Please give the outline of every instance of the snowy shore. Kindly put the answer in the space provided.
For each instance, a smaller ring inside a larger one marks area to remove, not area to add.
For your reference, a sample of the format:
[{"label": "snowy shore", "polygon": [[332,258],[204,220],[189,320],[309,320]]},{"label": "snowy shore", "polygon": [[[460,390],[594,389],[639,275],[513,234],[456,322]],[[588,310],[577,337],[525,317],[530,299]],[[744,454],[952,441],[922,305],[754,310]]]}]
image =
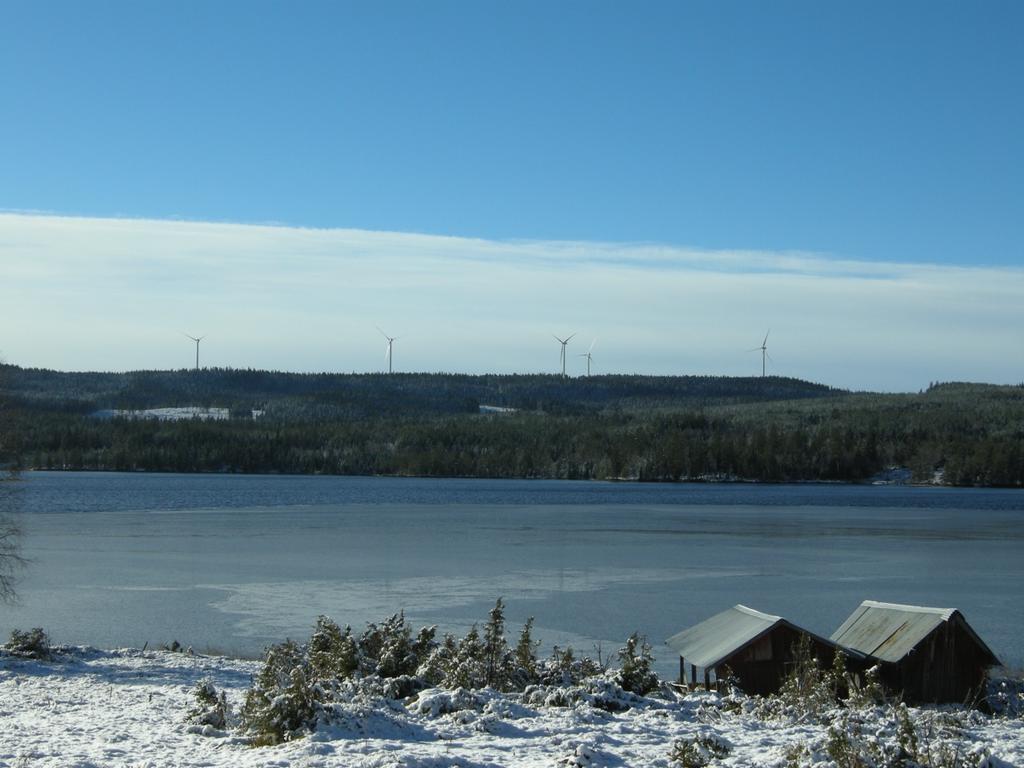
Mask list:
[{"label": "snowy shore", "polygon": [[[233,730],[222,731],[188,722],[186,713],[195,703],[193,692],[199,680],[207,680],[224,693],[235,712],[261,662],[160,651],[106,650],[67,647],[47,662],[0,655],[0,766],[124,766],[152,768],[170,766],[313,767],[344,766],[464,766],[673,766],[669,755],[676,741],[698,739],[725,747],[727,754],[710,760],[713,766],[784,766],[800,752],[800,765],[836,765],[827,753],[828,725],[790,715],[766,718],[753,699],[704,693],[668,693],[642,698],[624,712],[610,712],[583,701],[572,706],[550,706],[527,701],[522,695],[463,691],[462,701],[450,692],[426,691],[407,701],[356,696],[313,733],[280,745],[255,748]],[[933,741],[960,751],[966,765],[999,768],[1024,765],[1024,719],[1019,716],[986,716],[973,712],[913,708],[910,712],[919,733],[930,733]],[[844,722],[845,726],[882,745],[895,740],[895,725],[878,706]]]}]

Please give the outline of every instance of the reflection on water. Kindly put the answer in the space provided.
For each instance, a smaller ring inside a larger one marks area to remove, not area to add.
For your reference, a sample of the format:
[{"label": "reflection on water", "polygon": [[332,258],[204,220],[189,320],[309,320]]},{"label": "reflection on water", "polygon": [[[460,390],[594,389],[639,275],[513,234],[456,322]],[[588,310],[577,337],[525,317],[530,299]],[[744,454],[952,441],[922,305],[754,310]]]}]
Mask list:
[{"label": "reflection on water", "polygon": [[1015,491],[856,486],[650,485],[599,483],[254,476],[32,473],[22,482],[0,484],[0,510],[12,513],[25,530],[24,551],[33,561],[19,587],[22,604],[0,613],[0,630],[43,625],[57,641],[109,646],[170,641],[251,653],[285,637],[303,638],[321,612],[357,629],[403,609],[413,623],[437,623],[441,631],[461,632],[484,618],[498,595],[506,599],[511,633],[531,614],[544,641],[590,650],[599,643],[606,654],[635,629],[652,639],[662,674],[674,674],[676,664],[660,642],[680,629],[738,602],[786,617],[828,635],[863,598],[960,608],[1003,660],[1018,665],[1024,657],[1017,640],[1023,631],[1021,542],[1024,537],[1024,495]]}]

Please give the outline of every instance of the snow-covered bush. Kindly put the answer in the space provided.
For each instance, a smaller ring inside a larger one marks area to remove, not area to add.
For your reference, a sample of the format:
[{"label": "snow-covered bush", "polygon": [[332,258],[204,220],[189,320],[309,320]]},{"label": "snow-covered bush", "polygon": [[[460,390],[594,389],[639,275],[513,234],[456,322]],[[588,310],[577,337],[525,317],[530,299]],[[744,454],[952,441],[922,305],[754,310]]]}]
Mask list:
[{"label": "snow-covered bush", "polygon": [[49,638],[42,628],[34,628],[27,631],[23,631],[16,629],[12,630],[8,642],[4,647],[9,654],[26,658],[45,660],[51,657],[51,646]]},{"label": "snow-covered bush", "polygon": [[536,653],[541,643],[533,639],[532,634],[534,618],[530,616],[524,624],[516,646],[512,654],[512,678],[511,682],[514,689],[521,690],[537,680],[538,672]]},{"label": "snow-covered bush", "polygon": [[989,768],[1000,764],[982,744],[970,745],[966,737],[969,729],[977,726],[985,718],[975,711],[912,710],[901,703],[862,709],[838,708],[832,711],[824,734],[809,742],[791,747],[786,754],[786,768],[803,768],[820,764],[820,755],[825,754],[834,768]]},{"label": "snow-covered bush", "polygon": [[538,644],[532,638],[533,618],[527,619],[515,649],[509,649],[505,634],[504,602],[499,598],[490,613],[482,634],[475,624],[461,641],[447,634],[440,643],[430,643],[430,650],[416,672],[432,685],[449,689],[460,688],[475,689],[487,687],[502,691],[521,690],[538,679],[538,666],[535,654]]},{"label": "snow-covered bush", "polygon": [[195,702],[186,717],[187,721],[200,726],[209,726],[218,730],[223,730],[227,727],[228,713],[228,706],[225,693],[217,691],[211,681],[203,679],[198,683],[193,691]]},{"label": "snow-covered bush", "polygon": [[350,627],[346,626],[344,631],[330,618],[320,615],[318,619],[309,643],[308,654],[312,676],[318,680],[344,679],[350,677],[359,667],[359,652],[355,641],[352,636]]},{"label": "snow-covered bush", "polygon": [[[555,649],[548,660],[537,662],[532,618],[525,623],[515,648],[510,648],[505,636],[504,602],[499,597],[481,633],[475,624],[461,640],[448,634],[438,643],[433,626],[422,629],[415,638],[401,611],[380,624],[369,624],[357,640],[347,626],[344,630],[324,615],[318,618],[309,643],[303,646],[290,641],[269,648],[262,669],[246,694],[240,713],[240,728],[257,744],[277,744],[316,729],[318,721],[352,720],[356,709],[372,699],[401,710],[405,700],[412,711],[421,713],[476,712],[502,692],[525,691],[522,701],[545,706],[583,706],[615,713],[637,706],[660,682],[651,669],[651,647],[635,633],[620,651],[621,669],[607,675],[604,666],[585,656],[577,658],[571,649]],[[205,707],[189,714],[198,723],[216,703],[216,693],[201,689],[196,696]]]},{"label": "snow-covered bush", "polygon": [[399,612],[380,624],[370,623],[358,642],[360,671],[365,675],[375,674],[384,677],[395,677],[415,674],[417,669],[426,659],[436,644],[434,640],[435,627],[426,627],[420,630],[416,640],[412,640],[412,631],[405,619],[404,612]]},{"label": "snow-covered bush", "polygon": [[658,687],[661,682],[652,669],[653,658],[651,654],[651,646],[635,632],[627,640],[625,646],[619,650],[620,669],[616,673],[614,679],[623,689],[640,695],[644,695]]},{"label": "snow-covered bush", "polygon": [[499,596],[494,607],[489,613],[488,620],[484,628],[482,648],[482,656],[484,679],[484,685],[499,690],[506,690],[509,686],[513,671],[512,659],[505,636],[504,602]]},{"label": "snow-covered bush", "polygon": [[523,702],[533,707],[575,707],[583,705],[608,712],[621,712],[633,708],[643,701],[642,697],[625,690],[613,680],[594,675],[578,684],[570,685],[555,684],[551,685],[540,684],[528,686],[522,694]]},{"label": "snow-covered bush", "polygon": [[467,710],[482,711],[486,702],[485,698],[464,688],[458,688],[451,690],[432,688],[420,692],[417,697],[409,706],[409,710],[432,717]]},{"label": "snow-covered bush", "polygon": [[252,736],[254,744],[263,745],[276,744],[297,737],[313,727],[319,703],[324,699],[324,691],[315,681],[307,655],[297,644],[289,640],[268,649],[263,667],[246,695],[241,711],[241,728]]},{"label": "snow-covered bush", "polygon": [[421,677],[430,685],[434,686],[442,684],[445,679],[448,670],[453,663],[458,651],[458,643],[451,634],[446,633],[441,642],[430,651],[417,669],[416,674]]},{"label": "snow-covered bush", "polygon": [[587,678],[603,673],[605,668],[600,664],[587,656],[577,658],[572,648],[568,647],[564,650],[554,646],[550,657],[538,665],[538,678],[540,683],[547,685],[555,685],[568,686],[576,685]]},{"label": "snow-covered bush", "polygon": [[669,755],[669,761],[681,768],[702,768],[709,765],[714,760],[726,757],[731,750],[731,746],[722,738],[711,732],[703,732],[691,738],[678,740],[674,743]]}]

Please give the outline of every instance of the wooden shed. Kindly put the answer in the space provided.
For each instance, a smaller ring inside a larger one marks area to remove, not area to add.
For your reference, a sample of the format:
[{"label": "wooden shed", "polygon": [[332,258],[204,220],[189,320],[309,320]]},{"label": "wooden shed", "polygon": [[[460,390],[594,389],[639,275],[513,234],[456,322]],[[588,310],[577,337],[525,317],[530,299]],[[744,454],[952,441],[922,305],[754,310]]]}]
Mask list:
[{"label": "wooden shed", "polygon": [[[747,693],[765,695],[777,692],[792,668],[795,646],[803,635],[809,637],[814,655],[823,666],[830,666],[838,647],[836,643],[807,631],[778,616],[763,613],[742,605],[737,605],[671,637],[665,642],[680,655],[680,682],[686,682],[686,664],[690,664],[690,680],[696,685],[698,668],[703,669],[705,685],[709,686],[712,674],[717,679],[724,678],[726,666],[738,680],[741,688]],[[841,649],[857,663],[863,660],[862,654]]]},{"label": "wooden shed", "polygon": [[841,646],[863,653],[879,663],[881,680],[885,686],[911,703],[963,703],[974,699],[982,689],[989,668],[1001,663],[970,626],[958,610],[894,604],[865,600],[830,638]]}]

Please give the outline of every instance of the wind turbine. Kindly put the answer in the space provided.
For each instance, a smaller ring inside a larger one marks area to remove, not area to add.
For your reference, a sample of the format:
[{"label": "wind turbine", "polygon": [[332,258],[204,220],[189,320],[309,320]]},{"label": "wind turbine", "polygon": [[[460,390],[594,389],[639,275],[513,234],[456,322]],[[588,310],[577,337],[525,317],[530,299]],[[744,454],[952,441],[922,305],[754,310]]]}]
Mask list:
[{"label": "wind turbine", "polygon": [[561,345],[560,359],[562,368],[562,377],[565,378],[566,374],[566,344],[577,334],[573,333],[564,339],[559,338],[555,335],[554,337]]},{"label": "wind turbine", "polygon": [[748,351],[762,351],[762,377],[765,377],[766,373],[766,359],[771,359],[767,352],[767,348],[766,344],[768,336],[770,333],[770,329],[769,329],[760,347],[754,348]]},{"label": "wind turbine", "polygon": [[194,341],[196,345],[196,359],[195,368],[198,372],[199,368],[199,343],[205,338],[205,334],[199,337],[190,336],[192,335],[185,333],[182,334]]},{"label": "wind turbine", "polygon": [[389,337],[378,325],[377,329],[387,340],[385,355],[388,365],[388,373],[392,374],[392,352],[393,342],[399,337]]},{"label": "wind turbine", "polygon": [[591,374],[592,350],[596,343],[596,338],[595,338],[586,353],[582,353],[577,356],[586,357],[587,361],[587,377],[589,378]]}]

